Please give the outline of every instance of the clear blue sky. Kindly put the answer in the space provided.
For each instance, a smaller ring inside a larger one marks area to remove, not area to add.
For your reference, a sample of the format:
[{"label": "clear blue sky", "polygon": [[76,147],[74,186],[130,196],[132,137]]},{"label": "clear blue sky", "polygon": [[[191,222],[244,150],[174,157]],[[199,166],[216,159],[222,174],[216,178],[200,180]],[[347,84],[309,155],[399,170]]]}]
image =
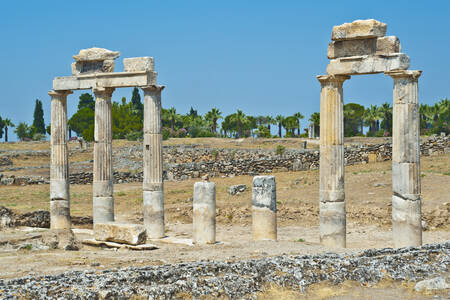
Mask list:
[{"label": "clear blue sky", "polygon": [[[162,98],[164,108],[174,106],[179,113],[186,113],[192,105],[201,114],[216,106],[226,115],[241,108],[246,114],[263,115],[291,114],[299,111],[306,116],[301,127],[306,126],[310,114],[319,110],[320,86],[315,76],[325,73],[327,62],[327,45],[330,40],[332,26],[359,19],[375,18],[388,24],[388,35],[398,35],[402,44],[402,50],[411,57],[411,68],[424,70],[419,85],[421,103],[432,103],[444,97],[450,97],[450,1],[243,1],[79,1],[2,1],[0,12],[1,43],[0,50],[1,67],[0,72],[1,101],[0,116],[11,118],[16,125],[23,120],[31,124],[35,99],[39,98],[44,104],[44,117],[47,125],[50,121],[50,99],[47,93],[52,87],[52,79],[56,76],[68,76],[73,55],[81,49],[95,46],[120,51],[121,55],[115,69],[121,70],[123,57],[154,56],[159,84],[167,85]],[[355,76],[344,84],[344,101],[369,105],[392,101],[392,78],[381,75]],[[76,110],[79,93],[73,93],[68,100],[69,118]],[[112,99],[117,102],[124,96],[130,99],[132,89],[117,89]]]}]

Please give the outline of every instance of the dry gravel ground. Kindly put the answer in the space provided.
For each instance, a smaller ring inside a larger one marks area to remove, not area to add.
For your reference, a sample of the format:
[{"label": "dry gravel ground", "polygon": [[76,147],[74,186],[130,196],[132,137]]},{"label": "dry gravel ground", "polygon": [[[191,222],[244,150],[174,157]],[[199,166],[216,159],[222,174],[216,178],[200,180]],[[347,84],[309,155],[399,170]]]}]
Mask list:
[{"label": "dry gravel ground", "polygon": [[[332,251],[340,253],[354,253],[360,249],[392,247],[391,236],[391,162],[380,162],[346,167],[346,191],[348,226],[348,249],[328,249],[319,245],[318,230],[318,170],[276,173],[279,235],[279,242],[252,242],[251,237],[251,176],[242,176],[231,178],[211,178],[217,185],[217,238],[220,243],[203,247],[152,242],[158,246],[157,250],[140,252],[123,250],[116,251],[85,246],[80,251],[34,250],[32,246],[18,251],[4,246],[0,248],[0,278],[12,278],[28,275],[56,274],[67,270],[102,270],[121,267],[157,265],[203,260],[236,260],[267,257],[284,254],[316,254]],[[429,227],[424,233],[424,243],[450,241],[450,154],[421,158],[423,211],[423,218]],[[196,179],[178,182],[165,182],[165,192],[167,235],[188,240],[191,235],[193,185]],[[21,213],[42,209],[48,210],[49,185],[34,185],[30,186],[0,186],[0,204]],[[115,184],[115,213],[118,221],[141,223],[142,189],[139,183]],[[332,289],[326,284],[311,287],[309,295],[323,299],[372,299],[376,292],[362,288],[359,284],[348,283]],[[74,216],[92,216],[92,185],[71,185],[71,211]],[[397,283],[390,283],[379,287],[386,299],[394,299],[396,291],[413,299],[428,299],[427,295],[411,294],[411,286],[401,286]],[[298,299],[298,293],[275,286],[268,286],[263,294],[258,295],[262,299]],[[40,233],[36,231],[30,233],[20,229],[0,230],[0,246],[2,241],[23,239]],[[228,193],[228,186],[246,183],[248,190],[232,197]],[[17,243],[33,245],[33,239]],[[362,296],[352,298],[346,297],[353,294]],[[79,234],[80,239],[88,236]],[[92,226],[84,224],[84,229]]]}]

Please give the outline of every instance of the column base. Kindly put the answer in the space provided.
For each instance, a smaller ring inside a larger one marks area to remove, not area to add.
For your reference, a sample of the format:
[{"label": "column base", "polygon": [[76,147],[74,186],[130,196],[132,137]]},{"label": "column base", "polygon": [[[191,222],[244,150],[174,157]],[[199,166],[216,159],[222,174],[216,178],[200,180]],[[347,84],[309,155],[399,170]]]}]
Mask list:
[{"label": "column base", "polygon": [[421,213],[421,200],[409,200],[401,198],[393,194],[392,201],[392,223],[393,243],[395,248],[403,247],[418,246],[422,246],[422,236]]},{"label": "column base", "polygon": [[274,211],[269,208],[265,207],[260,207],[252,206],[252,226],[253,240],[257,241],[258,240],[270,240],[277,241],[277,215]]},{"label": "column base", "polygon": [[164,223],[164,195],[163,191],[143,191],[143,209],[144,225],[147,231],[147,236],[152,239],[162,238],[165,236]]},{"label": "column base", "polygon": [[113,197],[93,197],[93,224],[100,223],[113,222],[114,220],[114,201]]},{"label": "column base", "polygon": [[51,200],[50,203],[50,228],[53,229],[70,229],[71,227],[70,208],[70,204],[68,200]]},{"label": "column base", "polygon": [[320,241],[322,245],[329,247],[342,248],[346,248],[346,209],[345,202],[320,202],[319,207],[319,221]]}]

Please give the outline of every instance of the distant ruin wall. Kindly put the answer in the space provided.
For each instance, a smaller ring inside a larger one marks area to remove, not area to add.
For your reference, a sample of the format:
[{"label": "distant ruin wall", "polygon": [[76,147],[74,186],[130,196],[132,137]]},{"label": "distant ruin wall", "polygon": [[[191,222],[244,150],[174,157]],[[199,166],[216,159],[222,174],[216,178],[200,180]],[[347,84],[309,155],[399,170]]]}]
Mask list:
[{"label": "distant ruin wall", "polygon": [[[298,171],[319,168],[319,150],[302,149],[298,150],[285,150],[283,154],[276,154],[275,150],[245,149],[228,149],[198,148],[186,146],[164,146],[164,180],[184,180],[192,178],[198,178],[208,173],[211,177],[226,176],[251,175],[284,171]],[[362,164],[375,161],[390,161],[392,150],[390,142],[384,144],[349,146],[345,147],[345,165]],[[432,137],[421,143],[421,155],[425,156],[446,153],[450,153],[450,136],[444,137]],[[32,176],[4,176],[0,173],[0,184],[7,185],[48,184],[50,180],[46,177]],[[142,172],[114,172],[114,183],[137,182],[142,181]],[[70,184],[92,184],[92,172],[82,172],[70,174]],[[127,153],[117,153],[116,161],[120,163],[122,157],[128,157],[133,156],[138,158],[143,153],[138,147],[122,151]],[[139,166],[136,170],[142,170]]]}]

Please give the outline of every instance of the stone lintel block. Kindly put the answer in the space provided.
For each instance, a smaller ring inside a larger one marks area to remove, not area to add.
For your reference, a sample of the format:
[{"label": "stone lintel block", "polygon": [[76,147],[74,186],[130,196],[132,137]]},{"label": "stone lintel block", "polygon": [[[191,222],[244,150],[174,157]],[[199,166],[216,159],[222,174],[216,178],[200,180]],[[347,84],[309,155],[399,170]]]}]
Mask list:
[{"label": "stone lintel block", "polygon": [[275,176],[255,176],[253,179],[252,202],[252,206],[254,207],[267,208],[276,213],[276,187]]},{"label": "stone lintel block", "polygon": [[395,36],[386,36],[384,37],[365,39],[352,40],[334,41],[328,44],[328,58],[333,59],[342,57],[346,57],[368,55],[384,55],[401,52],[401,47],[399,39]]},{"label": "stone lintel block", "polygon": [[154,61],[153,57],[137,57],[133,58],[124,58],[123,62],[124,66],[124,71],[126,72],[147,71],[154,71]]},{"label": "stone lintel block", "polygon": [[131,87],[156,86],[156,72],[148,71],[141,71],[139,72],[122,72],[102,73],[88,74],[75,76],[57,77],[53,80],[53,90],[57,91],[64,90],[80,90],[98,88],[114,88]]},{"label": "stone lintel block", "polygon": [[345,202],[319,202],[319,221],[320,241],[322,245],[330,247],[339,247],[346,248],[346,207]]},{"label": "stone lintel block", "polygon": [[393,53],[395,54],[383,55],[369,55],[340,58],[331,60],[327,67],[327,74],[334,75],[351,75],[372,74],[390,72],[390,71],[405,70],[409,68],[410,60],[406,54],[402,53]]},{"label": "stone lintel block", "polygon": [[143,225],[131,224],[123,224],[111,222],[112,223],[98,223],[94,224],[94,236],[96,240],[101,241],[107,241],[127,244],[132,245],[138,245],[146,243],[147,235],[146,230]]},{"label": "stone lintel block", "polygon": [[366,20],[356,20],[351,23],[345,23],[341,25],[334,26],[332,30],[332,35],[331,39],[336,41],[339,40],[364,39],[369,38],[381,37],[385,35],[387,28],[387,24],[381,22],[373,19],[368,19]]},{"label": "stone lintel block", "polygon": [[402,196],[403,198],[413,200],[417,200],[418,194],[419,196],[421,192],[420,177],[420,169],[418,163],[402,163],[392,162],[392,188],[393,192]]},{"label": "stone lintel block", "polygon": [[406,200],[395,195],[392,196],[392,221],[393,241],[396,248],[400,247],[419,246],[422,244],[422,236],[421,213],[421,200],[419,199],[414,201]]}]

